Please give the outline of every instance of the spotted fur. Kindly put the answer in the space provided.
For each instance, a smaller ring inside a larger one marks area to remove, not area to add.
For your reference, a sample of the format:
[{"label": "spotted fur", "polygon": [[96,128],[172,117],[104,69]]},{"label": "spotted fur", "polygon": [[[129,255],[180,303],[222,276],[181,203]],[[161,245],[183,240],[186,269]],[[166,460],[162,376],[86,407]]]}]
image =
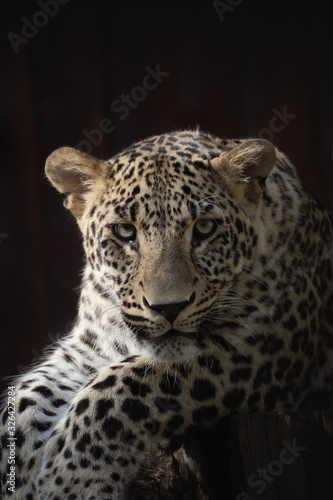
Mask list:
[{"label": "spotted fur", "polygon": [[309,193],[297,176],[289,160],[265,140],[222,140],[201,132],[184,131],[153,137],[134,145],[108,161],[102,161],[69,148],[58,149],[47,160],[46,173],[52,183],[65,197],[65,206],[72,211],[82,232],[86,259],[77,319],[72,331],[41,363],[16,380],[16,494],[10,495],[7,483],[7,410],[2,413],[2,453],[1,472],[3,499],[42,500],[72,499],[96,500],[125,498],[127,485],[135,477],[145,453],[152,442],[167,442],[194,425],[211,425],[220,417],[231,413],[296,409],[309,391],[331,385],[333,360],[332,217]]}]

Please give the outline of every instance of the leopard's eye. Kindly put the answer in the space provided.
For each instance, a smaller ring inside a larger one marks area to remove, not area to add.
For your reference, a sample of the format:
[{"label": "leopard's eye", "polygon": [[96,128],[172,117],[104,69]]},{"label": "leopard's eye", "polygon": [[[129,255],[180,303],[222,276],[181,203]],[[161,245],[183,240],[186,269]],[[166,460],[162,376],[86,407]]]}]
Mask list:
[{"label": "leopard's eye", "polygon": [[125,223],[118,223],[120,224],[115,224],[112,226],[113,232],[116,237],[122,241],[131,241],[135,240],[136,236],[136,229],[134,225]]},{"label": "leopard's eye", "polygon": [[215,232],[217,225],[214,219],[200,219],[196,221],[196,222],[193,229],[193,233],[196,238],[204,239],[209,237]]}]

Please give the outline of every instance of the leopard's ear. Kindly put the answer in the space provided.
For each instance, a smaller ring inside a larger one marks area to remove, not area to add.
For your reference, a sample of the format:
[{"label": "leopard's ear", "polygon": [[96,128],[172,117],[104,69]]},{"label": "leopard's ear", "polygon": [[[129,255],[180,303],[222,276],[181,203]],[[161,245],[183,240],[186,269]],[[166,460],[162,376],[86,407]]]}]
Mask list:
[{"label": "leopard's ear", "polygon": [[85,207],[87,194],[99,181],[105,177],[106,171],[106,163],[94,157],[70,147],[63,147],[56,150],[47,158],[45,168],[46,175],[55,188],[61,193],[65,195],[64,205],[78,218],[82,215]]},{"label": "leopard's ear", "polygon": [[252,202],[257,202],[260,196],[265,189],[265,183],[266,179],[276,162],[276,152],[274,146],[268,141],[260,139],[249,139],[234,148],[211,161],[212,168],[223,177],[231,189],[233,188],[239,193]]}]

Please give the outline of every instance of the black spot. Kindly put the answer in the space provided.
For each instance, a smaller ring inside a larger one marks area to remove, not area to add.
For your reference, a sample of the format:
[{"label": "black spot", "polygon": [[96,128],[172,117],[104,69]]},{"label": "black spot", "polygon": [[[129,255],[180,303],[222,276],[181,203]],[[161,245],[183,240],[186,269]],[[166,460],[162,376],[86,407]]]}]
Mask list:
[{"label": "black spot", "polygon": [[[132,222],[136,222],[136,216],[138,209],[139,205],[136,202],[132,204],[130,208],[130,215]],[[135,190],[136,189],[141,189],[138,187],[133,190],[134,192]]]},{"label": "black spot", "polygon": [[55,406],[57,408],[63,405],[67,404],[67,402],[65,400],[61,399],[57,399],[52,401],[53,406]]},{"label": "black spot", "polygon": [[168,411],[176,411],[180,409],[180,405],[177,400],[176,400],[172,398],[156,398],[154,402],[158,409],[159,413],[164,413]]},{"label": "black spot", "polygon": [[20,413],[24,412],[26,408],[30,406],[34,406],[36,403],[36,402],[30,399],[26,398],[22,398],[19,405],[18,412]]},{"label": "black spot", "polygon": [[118,463],[123,467],[127,467],[129,463],[129,461],[123,457],[119,457],[117,460]]},{"label": "black spot", "polygon": [[244,309],[245,313],[250,314],[254,312],[258,309],[257,306],[253,305],[246,305]]},{"label": "black spot", "polygon": [[154,375],[156,372],[151,366],[147,365],[143,365],[139,367],[133,367],[131,371],[140,377],[143,378],[147,375],[146,374]]},{"label": "black spot", "polygon": [[140,441],[137,446],[137,450],[141,452],[143,452],[145,449],[145,444],[141,441]]},{"label": "black spot", "polygon": [[[122,359],[122,363],[131,363],[135,361],[137,357],[138,356],[134,355],[128,357],[123,360]],[[138,318],[139,320],[142,319],[140,316],[136,317],[135,315],[134,318]]]},{"label": "black spot", "polygon": [[238,233],[242,233],[243,231],[243,225],[242,221],[238,218],[236,218],[235,225],[237,229]]},{"label": "black spot", "polygon": [[[97,208],[97,205],[94,205],[91,209],[89,213],[89,215],[91,218],[94,214]],[[95,225],[93,221],[91,225],[91,227],[94,234],[95,232]]]},{"label": "black spot", "polygon": [[40,394],[44,397],[48,398],[53,396],[53,393],[48,387],[41,385],[32,389],[32,392],[35,392]]},{"label": "black spot", "polygon": [[43,432],[48,430],[52,426],[52,422],[45,422],[33,421],[31,424],[31,426],[40,432]]},{"label": "black spot", "polygon": [[251,410],[260,400],[261,396],[260,392],[256,392],[252,394],[251,394],[248,399],[248,405]]},{"label": "black spot", "polygon": [[23,444],[25,441],[25,437],[22,431],[21,430],[17,430],[16,433],[16,439],[15,443],[17,448],[21,448]]},{"label": "black spot", "polygon": [[223,369],[221,367],[219,360],[213,356],[199,356],[198,358],[198,362],[201,367],[207,367],[212,374],[214,375],[218,375],[223,373]]},{"label": "black spot", "polygon": [[29,462],[28,465],[28,470],[31,470],[35,463],[35,459],[36,458],[32,457]]},{"label": "black spot", "polygon": [[178,415],[174,415],[167,423],[167,426],[172,429],[177,429],[181,426],[184,421],[184,418],[180,415],[176,414]]},{"label": "black spot", "polygon": [[56,416],[56,413],[53,412],[48,410],[45,408],[41,408],[40,412],[41,411],[44,414],[51,417]]},{"label": "black spot", "polygon": [[136,437],[132,432],[131,430],[126,430],[128,431],[123,432],[120,437],[121,441],[124,443],[132,445],[136,439]]},{"label": "black spot", "polygon": [[291,363],[291,361],[289,358],[285,357],[279,357],[277,361],[277,367],[282,370],[286,370],[290,367]]},{"label": "black spot", "polygon": [[72,430],[72,438],[75,440],[79,431],[79,427],[75,424],[74,423]]},{"label": "black spot", "polygon": [[195,379],[194,384],[190,394],[191,394],[192,398],[197,400],[199,401],[203,401],[210,398],[214,398],[216,391],[216,387],[207,380],[203,379]]},{"label": "black spot", "polygon": [[305,300],[302,300],[298,306],[298,311],[301,317],[301,319],[305,320],[307,318],[308,314],[308,302]]},{"label": "black spot", "polygon": [[59,385],[59,389],[63,390],[64,391],[71,391],[75,390],[73,388],[63,384],[61,385]]},{"label": "black spot", "polygon": [[120,430],[124,427],[123,426],[122,422],[112,417],[109,417],[109,418],[105,420],[102,426],[102,430],[106,435],[108,439],[114,439],[116,436],[119,430]]},{"label": "black spot", "polygon": [[2,417],[1,421],[2,419],[2,424],[5,425],[7,421],[8,417],[8,409],[6,408],[3,413]]},{"label": "black spot", "polygon": [[85,412],[85,411],[89,406],[90,401],[88,400],[90,399],[86,398],[82,400],[77,404],[75,411],[76,415],[80,415]]},{"label": "black spot", "polygon": [[147,431],[152,435],[154,435],[158,433],[160,427],[160,423],[158,421],[154,420],[152,421],[146,422],[144,426]]},{"label": "black spot", "polygon": [[81,461],[80,459],[80,465],[83,469],[87,468],[90,464],[91,462],[86,459],[82,459]]},{"label": "black spot", "polygon": [[147,394],[151,392],[151,388],[147,385],[136,381],[130,377],[127,377],[123,379],[123,383],[128,386],[129,386],[131,391],[132,395],[137,396],[145,397]]},{"label": "black spot", "polygon": [[182,190],[186,195],[190,195],[191,193],[191,188],[186,185],[184,185],[182,186]]},{"label": "black spot", "polygon": [[250,364],[252,361],[252,356],[250,355],[244,355],[236,353],[235,352],[232,356],[231,361],[235,364],[241,364],[239,363]]},{"label": "black spot", "polygon": [[109,410],[110,409],[114,407],[114,401],[110,399],[106,400],[107,399],[102,399],[98,401],[96,407],[96,417],[95,415],[96,420],[100,420],[105,417],[106,414]]},{"label": "black spot", "polygon": [[65,444],[65,440],[63,438],[59,438],[57,442],[57,450],[59,454],[62,450]]},{"label": "black spot", "polygon": [[162,392],[166,394],[170,394],[174,396],[180,395],[181,391],[181,387],[178,378],[174,377],[170,377],[169,375],[165,374],[164,374],[160,383],[159,386]]},{"label": "black spot", "polygon": [[314,346],[312,341],[310,341],[307,346],[305,350],[305,354],[311,359],[313,358],[314,354]]},{"label": "black spot", "polygon": [[72,458],[72,453],[67,447],[63,454],[64,458],[68,460],[68,459]]},{"label": "black spot", "polygon": [[260,261],[263,266],[266,266],[267,262],[267,257],[263,255],[260,255],[259,258]]},{"label": "black spot", "polygon": [[188,364],[186,363],[182,363],[176,364],[178,363],[173,363],[172,366],[175,371],[180,374],[181,374],[184,379],[187,379],[189,374],[192,370]]},{"label": "black spot", "polygon": [[270,383],[272,378],[272,368],[273,364],[270,360],[262,365],[258,368],[253,382],[253,387],[254,389],[258,389],[262,384],[266,384],[266,385]]},{"label": "black spot", "polygon": [[114,386],[117,380],[117,378],[115,375],[111,375],[102,381],[97,383],[92,386],[93,389],[104,389],[109,388]]},{"label": "black spot", "polygon": [[[127,346],[120,343],[116,341],[114,341],[113,344],[114,349],[120,354],[122,355],[126,355],[128,354],[128,350]],[[115,369],[114,365],[112,368],[113,369]]]},{"label": "black spot", "polygon": [[242,380],[244,381],[248,381],[250,378],[252,371],[253,370],[249,367],[247,368],[243,368],[232,370],[230,374],[230,381],[233,382],[238,382]]},{"label": "black spot", "polygon": [[127,414],[132,421],[139,421],[148,417],[149,417],[149,409],[146,405],[142,404],[139,400],[135,399],[127,398],[124,402],[121,407],[122,411]]},{"label": "black spot", "polygon": [[[232,352],[234,351],[234,347],[225,339],[222,336],[218,335],[212,335],[211,338],[216,344],[221,347],[228,352]],[[221,326],[221,328],[226,328],[225,324],[224,322]],[[235,325],[235,323],[232,323],[232,325]],[[235,328],[238,328],[237,324]],[[233,326],[231,326],[231,329],[233,329]]]},{"label": "black spot", "polygon": [[89,449],[91,456],[95,459],[100,459],[103,453],[103,451],[101,447],[95,445],[93,446],[92,446],[90,450]]},{"label": "black spot", "polygon": [[297,321],[295,317],[296,316],[291,315],[286,322],[283,323],[283,327],[290,331],[293,331],[297,326]]},{"label": "black spot", "polygon": [[203,406],[193,411],[192,414],[193,421],[196,423],[200,423],[204,421],[205,420],[211,420],[215,419],[218,415],[218,411],[216,407],[217,406],[212,405],[210,406]]},{"label": "black spot", "polygon": [[292,367],[291,368],[288,372],[286,376],[286,380],[287,382],[291,382],[294,379],[299,377],[303,370],[303,362],[300,360],[296,360]]},{"label": "black spot", "polygon": [[245,389],[236,389],[236,388],[232,390],[228,392],[227,392],[223,399],[223,403],[225,407],[231,410],[236,410],[244,400],[246,392]]},{"label": "black spot", "polygon": [[252,346],[258,345],[257,344],[261,341],[262,341],[265,336],[263,335],[265,334],[255,334],[250,336],[246,338],[245,337],[245,342]]},{"label": "black spot", "polygon": [[275,407],[281,393],[281,388],[277,386],[272,386],[267,392],[264,397],[264,403],[266,412],[267,411],[273,410]]},{"label": "black spot", "polygon": [[262,346],[261,345],[260,352],[263,354],[268,354],[272,355],[278,352],[283,349],[284,345],[283,339],[279,338],[274,335],[268,335],[265,339]]}]

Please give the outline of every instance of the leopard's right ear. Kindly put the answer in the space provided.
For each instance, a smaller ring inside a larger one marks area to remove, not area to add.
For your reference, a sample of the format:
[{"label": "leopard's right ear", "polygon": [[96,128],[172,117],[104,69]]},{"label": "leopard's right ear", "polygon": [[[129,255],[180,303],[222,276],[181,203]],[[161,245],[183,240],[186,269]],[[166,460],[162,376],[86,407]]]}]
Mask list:
[{"label": "leopard's right ear", "polygon": [[107,171],[106,162],[70,147],[63,147],[54,151],[46,160],[45,171],[46,175],[55,188],[65,196],[64,204],[66,208],[72,211],[75,217],[80,218],[84,210],[88,193],[99,183],[99,181],[105,179]]}]

